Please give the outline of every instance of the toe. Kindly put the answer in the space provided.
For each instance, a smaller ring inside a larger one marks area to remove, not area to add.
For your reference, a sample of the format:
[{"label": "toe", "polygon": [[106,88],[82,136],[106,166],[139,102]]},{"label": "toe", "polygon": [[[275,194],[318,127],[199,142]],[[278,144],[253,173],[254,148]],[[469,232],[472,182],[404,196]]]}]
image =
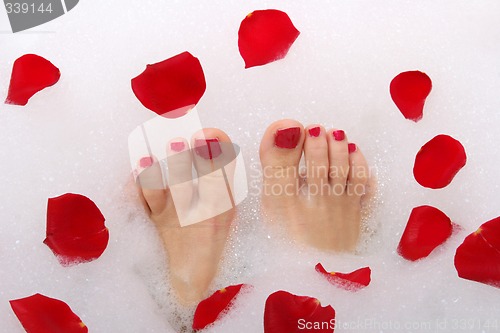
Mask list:
[{"label": "toe", "polygon": [[329,179],[336,193],[341,194],[347,183],[347,179],[349,174],[349,155],[347,138],[343,130],[333,129],[327,133],[329,164]]},{"label": "toe", "polygon": [[328,179],[329,170],[328,151],[328,146],[325,129],[322,126],[316,125],[306,127],[305,132],[304,152],[305,158],[307,183],[311,192],[313,186],[318,193],[322,193],[321,189],[325,186],[329,186]]},{"label": "toe", "polygon": [[370,171],[366,160],[364,156],[357,145],[353,143],[349,143],[349,160],[350,170],[349,174],[347,187],[348,191],[348,195],[360,197],[366,193],[367,189],[366,187],[369,179]]},{"label": "toe", "polygon": [[150,214],[160,214],[165,209],[167,202],[167,196],[164,184],[161,166],[157,159],[153,157],[148,156],[140,159],[137,170],[138,174],[136,181],[140,193],[146,204]]},{"label": "toe", "polygon": [[186,182],[192,180],[192,158],[188,142],[183,138],[174,138],[168,142],[166,156],[167,154],[168,180],[168,185],[171,186]]},{"label": "toe", "polygon": [[168,185],[174,206],[179,216],[182,215],[182,211],[187,211],[191,205],[193,193],[193,179],[192,157],[188,142],[183,138],[174,138],[168,142],[166,149],[167,161],[167,165]]},{"label": "toe", "polygon": [[268,189],[276,184],[280,185],[278,192],[272,191],[276,195],[284,193],[284,188],[289,193],[295,193],[299,185],[299,163],[301,158],[303,145],[305,136],[303,127],[298,121],[286,119],[272,123],[266,130],[260,145],[260,157],[262,166],[264,181],[264,192],[269,193]]},{"label": "toe", "polygon": [[225,212],[234,207],[234,201],[231,188],[233,181],[235,160],[236,156],[235,149],[228,135],[219,129],[208,128],[198,132],[193,136],[191,144],[193,148],[193,157],[194,163],[198,176],[198,204],[196,209],[202,216],[202,220],[213,217]]}]

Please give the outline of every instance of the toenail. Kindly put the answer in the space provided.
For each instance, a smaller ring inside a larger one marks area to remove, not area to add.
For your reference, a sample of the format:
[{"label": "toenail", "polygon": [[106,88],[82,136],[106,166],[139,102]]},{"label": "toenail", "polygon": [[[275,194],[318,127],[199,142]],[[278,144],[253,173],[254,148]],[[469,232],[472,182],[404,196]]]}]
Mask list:
[{"label": "toenail", "polygon": [[310,128],[308,131],[310,136],[313,137],[317,137],[319,136],[321,132],[321,128],[318,126],[316,127]]},{"label": "toenail", "polygon": [[352,143],[349,143],[348,146],[348,152],[351,153],[355,152],[357,149],[357,148],[356,144]]},{"label": "toenail", "polygon": [[345,132],[342,130],[336,130],[332,133],[333,135],[335,140],[338,141],[343,141],[345,138]]},{"label": "toenail", "polygon": [[280,148],[283,148],[292,149],[296,147],[300,139],[301,133],[301,131],[300,127],[291,127],[289,128],[281,129],[277,130],[275,137],[275,145]]},{"label": "toenail", "polygon": [[208,139],[195,139],[195,151],[197,155],[205,159],[210,160],[215,158],[219,156],[222,152],[220,144],[218,138],[212,138]]},{"label": "toenail", "polygon": [[150,167],[153,163],[153,158],[149,156],[148,156],[140,159],[139,163],[139,167],[142,168],[146,168]]},{"label": "toenail", "polygon": [[176,141],[178,142],[171,142],[170,145],[171,150],[175,152],[180,152],[184,150],[185,148],[185,143],[181,141]]}]

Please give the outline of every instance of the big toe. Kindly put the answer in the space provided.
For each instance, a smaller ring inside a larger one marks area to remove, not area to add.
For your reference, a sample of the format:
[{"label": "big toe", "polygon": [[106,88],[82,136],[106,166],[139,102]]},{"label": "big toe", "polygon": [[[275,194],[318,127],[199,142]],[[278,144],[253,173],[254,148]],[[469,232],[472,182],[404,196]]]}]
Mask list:
[{"label": "big toe", "polygon": [[287,119],[273,122],[266,130],[260,145],[260,158],[262,166],[265,193],[271,193],[274,195],[279,195],[287,193],[295,193],[299,185],[299,163],[301,158],[305,135],[303,126],[298,121]]},{"label": "big toe", "polygon": [[192,139],[193,158],[198,177],[198,203],[196,207],[198,214],[198,220],[204,220],[221,214],[235,207],[233,193],[234,175],[236,159],[236,149],[228,135],[221,130],[213,128],[207,128],[195,133]]}]

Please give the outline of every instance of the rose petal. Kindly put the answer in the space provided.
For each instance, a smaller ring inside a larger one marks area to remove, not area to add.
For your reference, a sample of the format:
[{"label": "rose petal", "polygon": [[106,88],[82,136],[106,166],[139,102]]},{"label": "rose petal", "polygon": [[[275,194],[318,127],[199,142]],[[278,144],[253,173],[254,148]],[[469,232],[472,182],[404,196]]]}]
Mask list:
[{"label": "rose petal", "polygon": [[452,181],[455,176],[466,163],[467,158],[464,148],[460,142],[449,136],[441,134],[435,137],[425,144],[419,151],[416,156],[413,171],[414,176],[417,182],[421,185],[428,188],[437,189],[445,187]]},{"label": "rose petal", "polygon": [[55,198],[49,198],[47,210],[47,225],[46,238],[44,242],[54,253],[57,257],[60,263],[65,266],[85,261],[91,261],[101,256],[107,246],[109,238],[109,233],[104,223],[105,219],[97,206],[88,198],[82,195],[68,193]]},{"label": "rose petal", "polygon": [[200,330],[211,324],[222,317],[230,308],[234,299],[238,294],[243,286],[247,287],[249,285],[242,284],[227,287],[217,291],[209,297],[199,303],[195,311],[193,322],[192,326],[193,330]]},{"label": "rose petal", "polygon": [[443,243],[451,236],[453,228],[450,218],[437,208],[430,206],[420,206],[414,208],[411,213],[405,229],[398,246],[398,253],[403,257],[408,260],[414,261],[426,257],[437,247]]},{"label": "rose petal", "polygon": [[316,271],[323,275],[330,283],[350,291],[357,291],[369,285],[371,281],[371,269],[368,267],[364,267],[354,271],[350,273],[327,272],[320,262],[315,267]]},{"label": "rose petal", "polygon": [[83,333],[88,332],[88,329],[78,316],[74,313],[68,305],[62,301],[44,296],[40,294],[36,294],[29,297],[10,301],[11,307],[27,333]]},{"label": "rose petal", "polygon": [[204,73],[199,60],[193,56],[188,52],[184,52],[173,57],[152,65],[147,65],[146,69],[138,76],[131,80],[132,90],[141,103],[147,108],[158,114],[167,118],[177,118],[184,115],[199,102],[206,89],[206,85]]},{"label": "rose petal", "polygon": [[330,305],[323,307],[318,299],[306,296],[300,296],[294,295],[285,291],[277,291],[268,297],[265,304],[264,321],[264,333],[292,333],[307,332],[330,333],[334,331],[335,321],[335,311]]},{"label": "rose petal", "polygon": [[295,27],[287,14],[278,10],[271,9],[267,10],[257,10],[247,15],[241,23],[238,34],[238,44],[240,53],[245,62],[245,68],[259,66],[284,58],[292,45],[300,33]]},{"label": "rose petal", "polygon": [[14,63],[12,71],[8,95],[5,101],[6,104],[20,105],[24,106],[32,96],[41,90],[57,83],[60,77],[60,72],[58,68],[54,66],[51,62],[44,58],[34,54],[26,54],[17,59]]},{"label": "rose petal", "polygon": [[457,249],[454,260],[455,267],[458,273],[459,277],[487,284],[495,287],[500,288],[500,216],[481,225],[478,230],[466,237],[463,243]]},{"label": "rose petal", "polygon": [[390,83],[390,93],[394,102],[406,119],[409,119],[418,122],[423,116],[423,109],[426,99],[432,88],[432,81],[425,73],[418,71],[409,71],[398,74]]}]

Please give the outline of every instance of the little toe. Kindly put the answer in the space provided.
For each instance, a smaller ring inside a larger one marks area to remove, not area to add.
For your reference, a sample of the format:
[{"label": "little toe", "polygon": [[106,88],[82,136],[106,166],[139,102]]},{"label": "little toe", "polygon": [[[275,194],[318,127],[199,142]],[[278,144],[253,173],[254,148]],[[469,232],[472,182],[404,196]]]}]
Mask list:
[{"label": "little toe", "polygon": [[[303,127],[298,121],[287,119],[273,122],[266,130],[260,145],[260,158],[262,166],[264,181],[264,193],[279,195],[287,193],[295,193],[299,186],[299,163],[301,158],[303,145],[305,136]],[[269,191],[275,184],[279,185],[278,191]]]},{"label": "little toe", "polygon": [[334,192],[341,195],[346,186],[349,173],[349,154],[347,138],[343,130],[333,129],[328,132],[327,137],[329,161],[329,176],[330,182],[334,189]]},{"label": "little toe", "polygon": [[349,160],[350,170],[349,174],[347,187],[348,191],[348,195],[353,196],[360,197],[364,195],[367,191],[367,184],[370,177],[370,171],[366,160],[364,156],[357,145],[353,143],[349,143]]},{"label": "little toe", "polygon": [[138,175],[136,181],[140,193],[146,204],[150,214],[154,215],[159,214],[164,210],[167,204],[167,193],[163,182],[163,178],[161,166],[157,159],[150,156],[141,158],[141,159],[138,163]]},{"label": "little toe", "polygon": [[306,177],[308,186],[310,191],[314,191],[314,193],[322,193],[323,186],[329,186],[328,177],[329,171],[328,150],[328,146],[325,129],[321,126],[317,125],[307,126],[305,130],[305,135],[304,150],[306,169]]}]

